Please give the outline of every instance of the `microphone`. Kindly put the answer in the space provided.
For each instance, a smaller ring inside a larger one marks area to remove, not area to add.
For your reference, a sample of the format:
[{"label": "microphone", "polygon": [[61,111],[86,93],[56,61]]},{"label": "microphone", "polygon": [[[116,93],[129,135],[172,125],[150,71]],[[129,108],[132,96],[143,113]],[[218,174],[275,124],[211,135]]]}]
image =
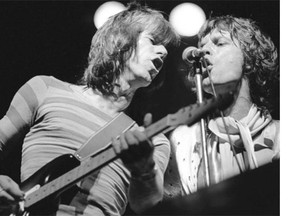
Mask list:
[{"label": "microphone", "polygon": [[191,46],[189,47],[188,47],[183,51],[182,55],[182,59],[187,62],[190,63],[194,63],[192,62],[196,59],[198,59],[204,56],[207,52],[205,51],[192,46]]}]

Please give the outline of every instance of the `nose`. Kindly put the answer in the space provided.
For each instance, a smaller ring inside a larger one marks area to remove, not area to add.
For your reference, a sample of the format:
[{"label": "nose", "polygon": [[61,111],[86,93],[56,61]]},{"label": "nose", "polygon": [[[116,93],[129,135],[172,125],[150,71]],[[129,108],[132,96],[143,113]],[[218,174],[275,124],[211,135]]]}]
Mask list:
[{"label": "nose", "polygon": [[210,60],[209,60],[211,56],[212,52],[211,50],[211,46],[210,46],[206,44],[201,48],[201,52],[203,53],[203,58],[202,56],[201,61],[202,63],[204,68],[208,68],[206,67],[210,64]]},{"label": "nose", "polygon": [[201,49],[205,54],[205,56],[208,55],[212,55],[213,51],[213,43],[212,45],[209,41],[208,43],[204,45]]},{"label": "nose", "polygon": [[155,49],[157,56],[158,54],[163,61],[166,57],[168,53],[167,49],[162,45],[157,45],[156,47],[155,45]]},{"label": "nose", "polygon": [[211,55],[211,51],[207,48],[204,48],[204,46],[201,50],[201,52],[205,55],[203,56],[210,55]]}]

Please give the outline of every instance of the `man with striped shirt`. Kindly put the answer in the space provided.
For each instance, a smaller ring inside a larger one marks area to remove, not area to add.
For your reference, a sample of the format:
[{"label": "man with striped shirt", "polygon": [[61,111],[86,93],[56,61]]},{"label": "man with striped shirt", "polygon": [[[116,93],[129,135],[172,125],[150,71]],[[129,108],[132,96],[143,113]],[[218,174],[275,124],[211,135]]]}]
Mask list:
[{"label": "man with striped shirt", "polygon": [[[88,61],[88,66],[80,83],[76,85],[61,81],[51,76],[37,76],[32,78],[20,88],[14,97],[6,114],[0,121],[0,159],[4,157],[3,153],[7,147],[23,142],[22,150],[21,177],[22,182],[26,180],[39,169],[61,155],[75,152],[95,133],[111,120],[128,107],[137,89],[148,86],[160,71],[167,53],[167,46],[176,45],[179,38],[160,12],[149,8],[134,4],[130,4],[128,8],[112,17],[97,31],[92,40]],[[112,145],[115,153],[121,157],[89,175],[77,183],[78,189],[73,195],[69,195],[69,200],[63,200],[57,207],[55,215],[123,215],[128,202],[135,212],[140,213],[158,203],[163,198],[163,175],[169,159],[170,149],[169,142],[162,133],[148,140],[141,127],[135,125],[133,129],[122,134],[119,139],[113,139]],[[21,200],[25,199],[25,194],[9,176],[0,175],[0,209],[15,208]]]}]

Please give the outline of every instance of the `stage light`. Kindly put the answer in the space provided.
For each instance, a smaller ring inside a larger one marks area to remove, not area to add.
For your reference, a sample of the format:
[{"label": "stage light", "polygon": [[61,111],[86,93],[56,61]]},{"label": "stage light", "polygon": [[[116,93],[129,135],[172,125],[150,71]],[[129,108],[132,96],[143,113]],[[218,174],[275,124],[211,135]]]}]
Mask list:
[{"label": "stage light", "polygon": [[94,15],[94,23],[97,29],[98,29],[107,21],[109,17],[114,15],[126,9],[126,8],[122,3],[115,1],[109,1],[104,3],[100,6],[99,6]]},{"label": "stage light", "polygon": [[191,3],[182,3],[173,8],[170,14],[169,19],[170,23],[181,36],[193,36],[197,34],[200,28],[204,22],[205,22],[206,18],[205,14],[201,7],[195,4]]}]

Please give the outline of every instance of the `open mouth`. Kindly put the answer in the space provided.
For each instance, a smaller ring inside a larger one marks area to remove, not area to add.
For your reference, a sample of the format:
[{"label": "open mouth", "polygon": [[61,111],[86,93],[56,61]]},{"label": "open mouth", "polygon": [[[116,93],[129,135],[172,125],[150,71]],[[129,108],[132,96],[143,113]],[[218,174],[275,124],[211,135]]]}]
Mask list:
[{"label": "open mouth", "polygon": [[157,58],[152,61],[154,66],[158,72],[159,71],[162,69],[163,65],[163,60],[162,62],[161,58]]},{"label": "open mouth", "polygon": [[208,73],[210,73],[213,67],[211,63],[208,59],[204,59],[203,58],[202,63],[203,69],[202,67],[203,73],[203,78],[204,78],[208,77]]},{"label": "open mouth", "polygon": [[210,65],[206,68],[204,68],[203,73],[203,78],[205,78],[209,76],[208,72],[209,73],[211,73],[212,67],[212,65]]}]

